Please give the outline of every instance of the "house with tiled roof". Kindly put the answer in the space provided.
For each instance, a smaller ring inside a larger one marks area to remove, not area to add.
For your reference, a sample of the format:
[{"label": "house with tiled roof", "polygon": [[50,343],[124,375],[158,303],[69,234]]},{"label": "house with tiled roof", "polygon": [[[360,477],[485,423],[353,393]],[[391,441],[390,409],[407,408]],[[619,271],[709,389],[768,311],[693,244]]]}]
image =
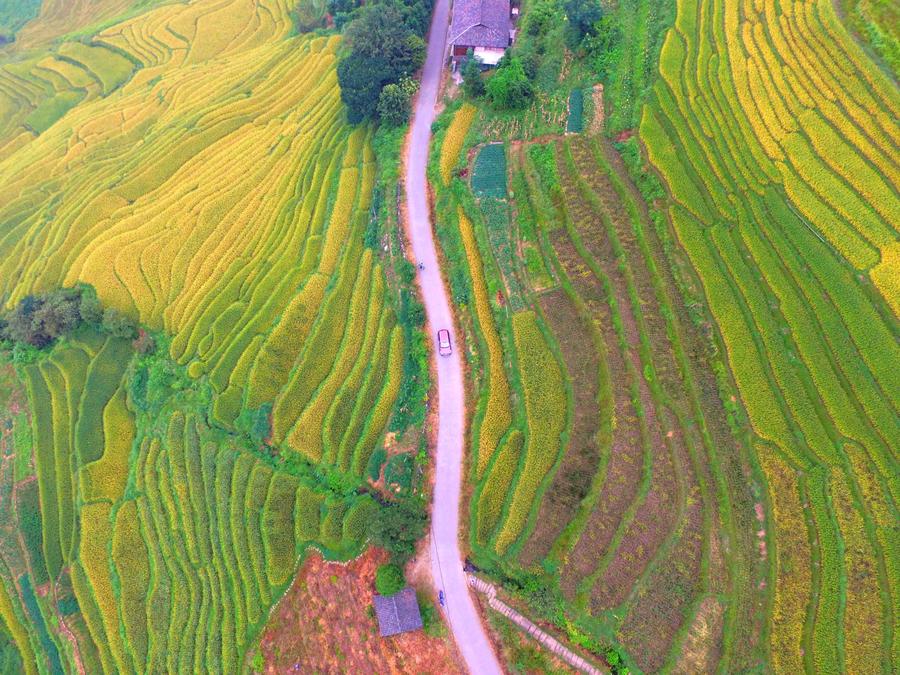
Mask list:
[{"label": "house with tiled roof", "polygon": [[509,0],[454,0],[453,4],[450,34],[451,57],[455,63],[464,59],[470,49],[478,60],[487,65],[496,65],[506,50],[512,43],[514,33],[512,24]]},{"label": "house with tiled roof", "polygon": [[423,623],[415,591],[411,587],[407,587],[395,594],[390,596],[375,595],[374,604],[381,636],[386,637],[401,633],[422,629]]}]

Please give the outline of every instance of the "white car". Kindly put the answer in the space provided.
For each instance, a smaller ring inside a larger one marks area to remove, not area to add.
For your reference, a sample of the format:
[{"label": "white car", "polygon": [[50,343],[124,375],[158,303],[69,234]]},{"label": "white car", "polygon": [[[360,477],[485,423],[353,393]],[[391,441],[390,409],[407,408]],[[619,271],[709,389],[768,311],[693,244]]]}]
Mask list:
[{"label": "white car", "polygon": [[438,340],[438,351],[441,356],[449,356],[452,352],[450,337],[450,332],[446,329],[440,329],[437,334]]}]

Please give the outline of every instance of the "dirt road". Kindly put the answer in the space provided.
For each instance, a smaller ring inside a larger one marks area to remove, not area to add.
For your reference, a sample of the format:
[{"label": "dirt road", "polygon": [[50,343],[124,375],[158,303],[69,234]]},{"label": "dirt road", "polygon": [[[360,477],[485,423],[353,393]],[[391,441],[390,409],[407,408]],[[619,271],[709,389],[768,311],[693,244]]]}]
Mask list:
[{"label": "dirt road", "polygon": [[427,57],[411,126],[405,180],[410,236],[413,255],[425,268],[418,273],[432,339],[440,328],[447,328],[452,334],[453,355],[438,356],[435,344],[439,415],[436,455],[436,480],[433,509],[432,564],[435,585],[445,593],[445,612],[456,642],[472,675],[493,675],[501,670],[472,599],[464,572],[458,540],[464,441],[464,390],[461,364],[448,295],[438,265],[428,205],[426,170],[432,125],[444,61],[449,12],[449,0],[436,0],[429,38]]}]

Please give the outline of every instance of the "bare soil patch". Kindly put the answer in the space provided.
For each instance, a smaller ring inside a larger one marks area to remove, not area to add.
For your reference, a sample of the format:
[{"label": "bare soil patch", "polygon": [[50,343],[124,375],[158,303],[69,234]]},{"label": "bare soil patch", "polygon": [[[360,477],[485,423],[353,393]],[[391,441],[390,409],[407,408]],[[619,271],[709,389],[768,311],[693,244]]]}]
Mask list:
[{"label": "bare soil patch", "polygon": [[294,583],[273,611],[260,639],[260,652],[264,658],[264,673],[386,673],[449,674],[462,672],[448,637],[431,637],[420,631],[384,638],[380,637],[372,605],[376,567],[387,560],[387,554],[370,547],[360,558],[345,564],[325,561],[319,553],[313,553],[303,565]]},{"label": "bare soil patch", "polygon": [[605,120],[605,112],[603,94],[603,85],[599,83],[594,85],[592,92],[593,105],[594,113],[588,131],[590,134],[595,135],[602,133]]}]

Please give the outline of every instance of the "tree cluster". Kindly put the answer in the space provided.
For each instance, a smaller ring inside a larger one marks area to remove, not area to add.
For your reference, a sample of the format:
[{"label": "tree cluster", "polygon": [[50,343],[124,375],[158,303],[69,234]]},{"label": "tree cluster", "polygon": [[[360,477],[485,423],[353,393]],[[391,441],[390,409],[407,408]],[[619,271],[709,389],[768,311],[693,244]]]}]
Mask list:
[{"label": "tree cluster", "polygon": [[384,505],[379,511],[378,515],[370,524],[370,533],[371,539],[374,544],[383,548],[391,554],[392,560],[395,564],[402,565],[411,558],[415,551],[416,544],[424,534],[427,517],[423,509],[416,504],[404,501]]},{"label": "tree cluster", "polygon": [[348,109],[348,120],[355,124],[371,118],[395,126],[405,124],[409,116],[410,100],[415,91],[415,84],[412,77],[424,61],[426,49],[422,36],[426,32],[433,0],[376,0],[348,11],[346,0],[334,0],[336,10],[339,2],[346,23],[343,30],[348,51],[339,64],[337,74],[343,100]]},{"label": "tree cluster", "polygon": [[58,339],[73,332],[84,325],[91,325],[104,332],[118,337],[135,338],[138,334],[136,323],[125,315],[111,308],[103,309],[93,289],[85,285],[72,288],[57,289],[42,294],[26,296],[11,310],[0,316],[0,339],[8,343],[26,345],[38,349],[49,347]]},{"label": "tree cluster", "polygon": [[499,109],[510,110],[519,110],[525,108],[531,101],[534,95],[534,86],[532,81],[526,73],[522,60],[518,57],[503,57],[496,72],[488,81],[486,87],[487,94],[494,106]]},{"label": "tree cluster", "polygon": [[579,47],[585,38],[595,34],[596,27],[604,15],[604,10],[599,0],[565,0],[564,6],[567,22],[567,36],[569,44],[573,48]]}]

